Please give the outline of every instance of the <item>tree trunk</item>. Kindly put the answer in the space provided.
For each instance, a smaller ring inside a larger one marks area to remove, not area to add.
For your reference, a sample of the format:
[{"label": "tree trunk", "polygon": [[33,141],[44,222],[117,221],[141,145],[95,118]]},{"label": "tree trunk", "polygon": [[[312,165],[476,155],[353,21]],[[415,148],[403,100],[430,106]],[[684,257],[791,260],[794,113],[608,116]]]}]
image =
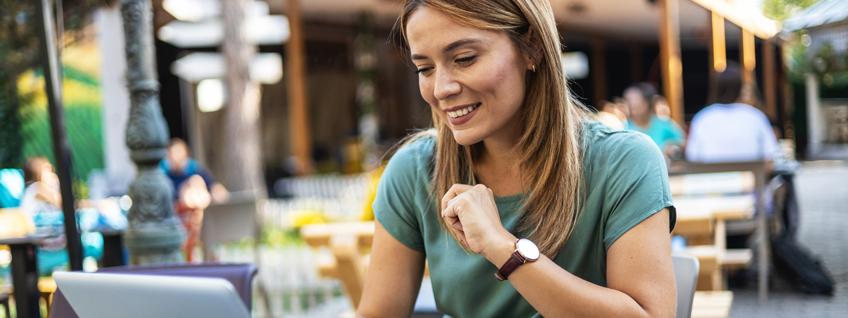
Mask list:
[{"label": "tree trunk", "polygon": [[222,46],[227,71],[225,81],[228,100],[227,106],[223,110],[223,126],[222,143],[213,146],[219,149],[216,170],[222,182],[231,192],[247,192],[265,197],[265,190],[261,160],[259,119],[260,113],[260,93],[258,83],[250,81],[249,64],[256,50],[253,44],[245,41],[244,32],[246,0],[221,1],[224,29],[224,40]]}]

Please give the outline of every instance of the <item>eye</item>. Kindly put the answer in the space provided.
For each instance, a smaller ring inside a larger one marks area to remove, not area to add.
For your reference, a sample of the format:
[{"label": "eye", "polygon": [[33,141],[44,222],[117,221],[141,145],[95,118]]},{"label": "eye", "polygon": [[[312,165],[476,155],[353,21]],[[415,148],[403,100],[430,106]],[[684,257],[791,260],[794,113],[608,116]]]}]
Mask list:
[{"label": "eye", "polygon": [[457,58],[455,61],[457,64],[465,66],[471,64],[476,60],[477,56],[473,55],[469,56],[468,56]]},{"label": "eye", "polygon": [[418,75],[424,74],[428,72],[434,68],[430,67],[417,67],[415,73],[420,74]]}]

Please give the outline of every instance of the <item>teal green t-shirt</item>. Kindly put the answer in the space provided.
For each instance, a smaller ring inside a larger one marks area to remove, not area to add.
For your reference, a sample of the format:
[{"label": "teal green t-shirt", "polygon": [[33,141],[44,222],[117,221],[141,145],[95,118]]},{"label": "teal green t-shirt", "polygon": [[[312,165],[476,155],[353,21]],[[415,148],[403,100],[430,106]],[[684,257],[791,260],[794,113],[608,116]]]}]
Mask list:
[{"label": "teal green t-shirt", "polygon": [[[401,148],[390,160],[381,179],[374,205],[375,217],[391,235],[407,246],[425,254],[438,309],[443,313],[455,317],[527,317],[538,316],[537,311],[506,281],[502,282],[493,277],[497,268],[480,255],[466,253],[440,225],[436,200],[430,193],[435,140],[431,137],[417,140]],[[583,208],[571,237],[553,260],[567,271],[595,284],[606,286],[606,250],[623,234],[642,221],[665,208],[670,208],[672,227],[675,221],[664,158],[655,144],[643,135],[628,131],[613,131],[596,122],[586,122],[583,131],[584,169],[586,196]],[[526,237],[515,230],[520,213],[519,209],[524,195],[495,198],[503,225],[518,237]]]},{"label": "teal green t-shirt", "polygon": [[652,116],[647,128],[640,127],[631,121],[627,121],[625,129],[641,132],[647,135],[662,149],[663,149],[670,144],[682,145],[685,141],[684,132],[676,123],[669,119],[660,118],[656,116]]}]

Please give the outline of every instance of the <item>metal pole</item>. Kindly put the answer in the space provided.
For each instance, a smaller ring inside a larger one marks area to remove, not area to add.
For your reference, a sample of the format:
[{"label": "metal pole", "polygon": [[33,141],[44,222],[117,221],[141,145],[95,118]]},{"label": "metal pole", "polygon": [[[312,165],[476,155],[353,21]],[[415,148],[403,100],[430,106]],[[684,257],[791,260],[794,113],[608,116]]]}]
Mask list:
[{"label": "metal pole", "polygon": [[175,216],[173,202],[173,187],[170,182],[159,169],[158,164],[165,157],[169,134],[161,113],[159,101],[159,87],[155,66],[155,56],[153,42],[153,13],[150,0],[121,0],[121,9],[124,27],[125,50],[127,63],[127,79],[131,100],[130,116],[127,123],[126,142],[130,150],[130,156],[138,168],[138,174],[131,184],[128,192],[133,202],[128,214],[129,225],[124,237],[129,253],[130,263],[134,265],[147,264],[180,263],[184,261],[180,249],[185,237],[183,227]]},{"label": "metal pole", "polygon": [[42,38],[42,65],[44,70],[45,82],[53,143],[54,152],[60,184],[65,233],[71,269],[75,271],[82,271],[82,251],[81,240],[76,221],[71,175],[71,162],[70,147],[67,139],[64,118],[62,99],[62,87],[61,83],[62,75],[61,65],[56,53],[55,28],[50,0],[39,0],[41,21],[40,26]]}]

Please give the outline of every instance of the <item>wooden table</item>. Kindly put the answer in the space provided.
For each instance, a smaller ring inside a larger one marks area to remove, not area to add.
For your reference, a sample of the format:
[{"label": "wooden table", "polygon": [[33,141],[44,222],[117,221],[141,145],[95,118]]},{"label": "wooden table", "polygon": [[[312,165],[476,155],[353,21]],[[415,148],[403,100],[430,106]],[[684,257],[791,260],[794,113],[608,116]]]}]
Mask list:
[{"label": "wooden table", "polygon": [[674,164],[670,169],[669,183],[677,210],[678,220],[681,230],[686,230],[687,222],[713,223],[716,240],[715,244],[725,251],[724,232],[725,220],[751,220],[754,228],[757,248],[758,290],[761,304],[767,299],[768,290],[769,240],[768,228],[762,196],[766,191],[767,163],[760,161],[742,162],[703,164],[683,162]]},{"label": "wooden table", "polygon": [[725,318],[730,316],[730,311],[732,306],[733,296],[732,292],[726,291],[699,291],[695,293],[691,318]]},{"label": "wooden table", "polygon": [[36,253],[36,246],[49,237],[44,235],[30,235],[19,237],[8,237],[0,238],[0,245],[9,245],[12,255],[11,266],[13,293],[17,315],[19,318],[40,317],[39,302],[38,277],[38,271]]},{"label": "wooden table", "polygon": [[332,253],[334,263],[320,262],[319,271],[323,275],[334,276],[342,281],[342,284],[354,305],[358,304],[362,295],[369,250],[371,246],[375,226],[374,222],[346,222],[340,223],[307,225],[301,228],[301,234],[305,242],[313,248],[328,247]]}]

